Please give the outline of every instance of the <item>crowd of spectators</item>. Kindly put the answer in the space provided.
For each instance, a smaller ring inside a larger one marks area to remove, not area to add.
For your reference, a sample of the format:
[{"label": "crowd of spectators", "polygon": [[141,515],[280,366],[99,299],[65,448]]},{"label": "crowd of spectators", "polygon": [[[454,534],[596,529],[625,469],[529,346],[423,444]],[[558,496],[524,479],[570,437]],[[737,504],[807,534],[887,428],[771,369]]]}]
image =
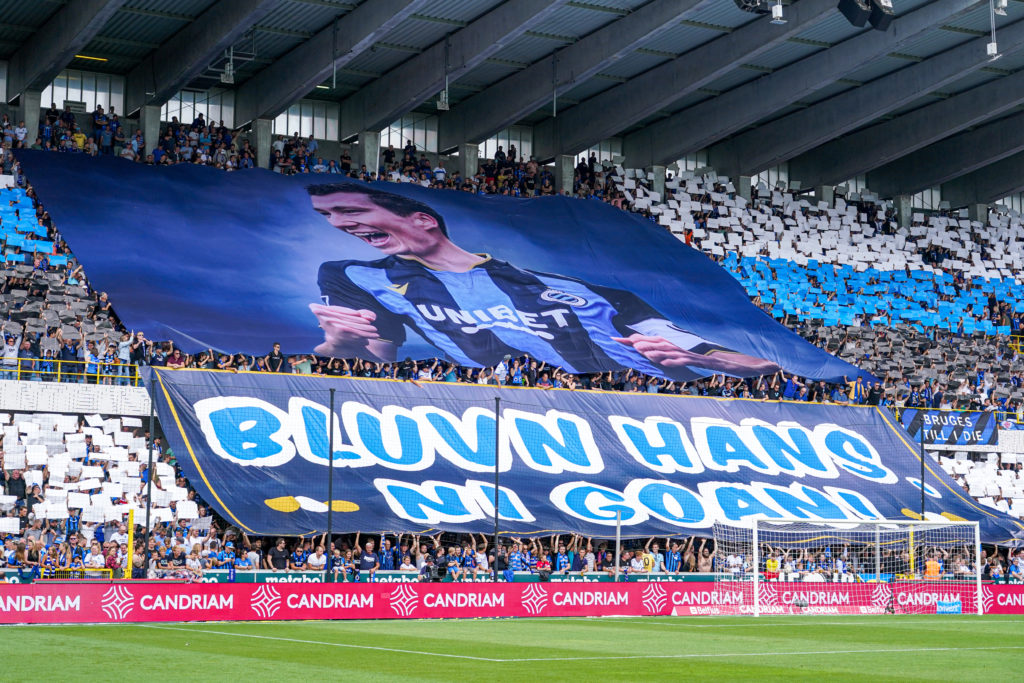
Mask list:
[{"label": "crowd of spectators", "polygon": [[[863,191],[816,204],[783,189],[756,188],[748,203],[730,182],[709,172],[676,174],[660,195],[647,174],[600,161],[592,154],[576,166],[572,194],[582,199],[605,202],[654,221],[721,264],[747,287],[754,303],[816,345],[878,375],[881,381],[817,382],[785,373],[742,380],[720,375],[693,382],[672,382],[626,370],[578,376],[522,356],[482,369],[462,367],[441,359],[408,359],[395,363],[319,357],[276,347],[264,355],[203,352],[192,355],[122,326],[105,294],[94,290],[30,187],[0,197],[18,220],[13,233],[28,235],[24,220],[52,246],[44,253],[5,240],[6,260],[0,292],[6,313],[0,374],[3,378],[119,384],[135,383],[134,368],[142,364],[424,381],[466,382],[551,389],[590,389],[871,405],[995,411],[1003,419],[1024,422],[1019,344],[1021,313],[1016,260],[1024,243],[1019,214],[993,211],[988,222],[970,221],[949,212],[915,216],[909,228],[901,228],[891,207]],[[87,118],[49,107],[34,142],[26,125],[1,118],[3,172],[17,170],[8,150],[20,146],[69,153],[116,156],[147,164],[199,163],[230,170],[255,166],[255,152],[246,136],[198,117],[188,125],[172,119],[152,146],[137,132],[127,136],[116,113],[99,107]],[[555,195],[552,170],[520,156],[514,145],[481,162],[477,173],[465,179],[409,144],[402,149],[382,148],[379,169],[356,168],[346,148],[337,160],[322,158],[317,140],[296,135],[274,139],[270,165],[277,172],[342,174],[367,180],[416,183],[429,188],[518,196]],[[227,538],[214,532],[207,542],[175,552],[170,528],[154,534],[155,549],[192,573],[211,567],[210,548],[250,552],[266,539]],[[940,321],[898,316],[896,304],[834,317],[831,312],[869,298],[908,302],[924,298],[927,313],[941,313],[969,295],[974,305]],[[879,254],[877,261],[905,275],[894,284],[874,274],[862,253]],[[783,293],[763,288],[764,281],[800,281]],[[807,237],[815,232],[834,234],[831,241]],[[324,549],[329,558],[339,549],[344,561],[350,548]],[[422,569],[423,552],[409,555]],[[928,278],[909,278],[919,268]],[[492,547],[489,567],[497,561]],[[353,562],[361,553],[355,543]],[[252,566],[267,567],[263,558]]]}]

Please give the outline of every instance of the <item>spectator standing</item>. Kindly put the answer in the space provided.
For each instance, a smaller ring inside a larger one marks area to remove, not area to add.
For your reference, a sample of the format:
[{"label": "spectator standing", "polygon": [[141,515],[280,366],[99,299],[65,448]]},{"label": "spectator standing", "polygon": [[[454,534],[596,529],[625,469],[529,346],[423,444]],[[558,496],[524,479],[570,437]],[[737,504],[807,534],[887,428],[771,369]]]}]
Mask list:
[{"label": "spectator standing", "polygon": [[275,547],[270,549],[265,560],[266,568],[274,572],[287,570],[288,566],[289,554],[286,549],[286,543],[284,538],[278,538]]},{"label": "spectator standing", "polygon": [[275,342],[271,351],[264,359],[267,369],[271,372],[275,372],[280,373],[287,372],[286,357],[281,351],[281,344]]},{"label": "spectator standing", "polygon": [[25,479],[22,476],[21,470],[14,470],[9,473],[3,469],[3,474],[5,481],[4,489],[7,495],[16,497],[16,501],[22,501],[26,499],[27,495],[27,488]]},{"label": "spectator standing", "polygon": [[380,568],[379,556],[373,551],[374,547],[373,541],[367,541],[365,545],[365,550],[360,555],[358,562],[358,567],[360,574],[368,573],[370,583],[374,581],[376,571]]}]

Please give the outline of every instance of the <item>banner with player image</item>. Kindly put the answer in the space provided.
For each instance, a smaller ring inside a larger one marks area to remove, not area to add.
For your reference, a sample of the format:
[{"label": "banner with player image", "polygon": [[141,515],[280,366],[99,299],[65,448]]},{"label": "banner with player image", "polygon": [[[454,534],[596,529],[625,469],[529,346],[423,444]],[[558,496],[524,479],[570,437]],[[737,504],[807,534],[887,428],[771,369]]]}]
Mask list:
[{"label": "banner with player image", "polygon": [[688,380],[720,373],[736,376],[770,375],[780,368],[801,376],[834,381],[871,376],[811,345],[753,305],[742,287],[721,267],[656,224],[599,202],[560,197],[524,199],[432,190],[411,184],[366,183],[326,174],[285,176],[258,169],[230,173],[197,166],[146,167],[121,160],[18,150],[27,177],[97,290],[107,291],[122,322],[152,339],[172,339],[185,351],[213,350],[264,355],[279,341],[285,354],[306,353],[381,361],[440,358],[475,368],[497,365],[506,355],[528,357],[573,374],[628,368],[672,380]]},{"label": "banner with player image", "polygon": [[[514,536],[571,532],[602,538],[613,537],[619,512],[624,537],[711,535],[714,522],[742,523],[753,518],[846,519],[915,519],[921,506],[919,449],[889,413],[879,408],[586,391],[505,389],[479,385],[145,368],[145,382],[155,391],[158,413],[178,462],[201,497],[231,523],[253,534],[316,534],[325,531],[330,504],[335,532],[382,529],[422,532],[433,530],[492,533],[496,496],[502,531]],[[926,461],[926,514],[938,520],[978,520],[986,542],[1012,543],[1024,528],[1016,519],[978,505],[941,469]],[[330,461],[334,476],[329,497]],[[495,455],[499,488],[495,493]],[[334,389],[334,418],[329,412]]]}]

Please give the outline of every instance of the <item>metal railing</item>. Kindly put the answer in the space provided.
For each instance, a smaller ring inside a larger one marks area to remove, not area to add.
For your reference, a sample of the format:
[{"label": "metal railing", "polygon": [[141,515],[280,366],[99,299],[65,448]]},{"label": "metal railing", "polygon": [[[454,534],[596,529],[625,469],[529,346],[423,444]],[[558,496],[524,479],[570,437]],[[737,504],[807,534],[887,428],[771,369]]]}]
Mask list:
[{"label": "metal railing", "polygon": [[130,386],[138,386],[140,382],[137,364],[114,363],[64,360],[53,358],[19,358],[9,363],[0,359],[0,379],[8,379],[28,381],[38,381]]},{"label": "metal railing", "polygon": [[1015,352],[1019,354],[1024,353],[1024,331],[1018,330],[1013,332],[1010,340],[1009,345]]}]

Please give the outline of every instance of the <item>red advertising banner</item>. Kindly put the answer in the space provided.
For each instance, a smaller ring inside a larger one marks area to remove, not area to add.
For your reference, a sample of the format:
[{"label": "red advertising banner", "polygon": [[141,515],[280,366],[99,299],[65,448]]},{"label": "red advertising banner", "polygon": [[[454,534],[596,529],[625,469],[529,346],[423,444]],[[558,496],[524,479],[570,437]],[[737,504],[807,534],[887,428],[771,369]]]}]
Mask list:
[{"label": "red advertising banner", "polygon": [[[58,584],[0,585],[0,623],[91,623],[185,621],[519,617],[546,616],[613,616],[744,614],[752,612],[752,584],[744,582],[706,583],[659,582],[610,584],[550,583],[502,584],[169,584],[124,582],[108,584]],[[890,610],[900,613],[934,613],[953,606],[964,613],[976,612],[974,589],[972,585],[908,582],[889,584],[832,584],[766,583],[761,586],[761,612],[765,614],[874,614]],[[1024,585],[985,585],[982,592],[984,612],[994,614],[1024,614]]]}]

